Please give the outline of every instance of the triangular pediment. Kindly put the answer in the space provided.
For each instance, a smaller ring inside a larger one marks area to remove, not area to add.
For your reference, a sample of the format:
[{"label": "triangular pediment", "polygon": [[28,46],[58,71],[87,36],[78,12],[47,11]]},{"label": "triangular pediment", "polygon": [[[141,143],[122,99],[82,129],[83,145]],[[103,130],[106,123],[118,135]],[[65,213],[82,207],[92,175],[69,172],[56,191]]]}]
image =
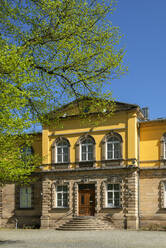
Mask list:
[{"label": "triangular pediment", "polygon": [[138,105],[134,104],[125,103],[116,101],[108,100],[97,98],[84,97],[73,101],[69,103],[64,105],[56,110],[52,111],[48,114],[49,118],[49,119],[53,119],[57,117],[64,118],[69,117],[82,115],[97,114],[115,113],[121,111],[137,110],[140,109]]}]

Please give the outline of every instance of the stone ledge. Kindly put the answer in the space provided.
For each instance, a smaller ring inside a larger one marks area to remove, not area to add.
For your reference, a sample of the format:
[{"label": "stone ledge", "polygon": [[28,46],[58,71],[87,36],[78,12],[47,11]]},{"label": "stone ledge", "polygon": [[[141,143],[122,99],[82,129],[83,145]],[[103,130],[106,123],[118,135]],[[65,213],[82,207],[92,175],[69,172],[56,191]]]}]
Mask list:
[{"label": "stone ledge", "polygon": [[63,173],[65,172],[69,172],[69,173],[73,172],[88,171],[103,171],[108,170],[106,171],[113,170],[121,169],[125,170],[129,170],[133,169],[134,170],[138,169],[138,167],[132,167],[116,166],[109,166],[111,167],[106,168],[108,167],[98,168],[93,167],[91,168],[79,168],[71,169],[73,168],[69,169],[63,169],[49,170],[45,170],[38,172],[34,172],[34,174],[43,174],[48,173],[63,172]]}]

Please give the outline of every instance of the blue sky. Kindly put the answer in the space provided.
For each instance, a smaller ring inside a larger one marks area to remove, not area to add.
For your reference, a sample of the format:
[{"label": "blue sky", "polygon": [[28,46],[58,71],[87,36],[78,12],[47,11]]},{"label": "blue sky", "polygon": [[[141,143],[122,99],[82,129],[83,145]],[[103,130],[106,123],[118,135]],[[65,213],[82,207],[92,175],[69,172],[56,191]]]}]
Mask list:
[{"label": "blue sky", "polygon": [[120,27],[120,31],[124,35],[121,43],[126,49],[126,54],[125,58],[129,70],[127,74],[119,79],[113,80],[111,85],[111,89],[116,100],[124,102],[134,103],[140,105],[140,107],[149,107],[150,119],[154,119],[162,117],[166,119],[166,106],[165,101],[166,93],[165,95],[166,87],[166,0],[123,0],[118,0],[117,8],[111,18],[113,25]]}]

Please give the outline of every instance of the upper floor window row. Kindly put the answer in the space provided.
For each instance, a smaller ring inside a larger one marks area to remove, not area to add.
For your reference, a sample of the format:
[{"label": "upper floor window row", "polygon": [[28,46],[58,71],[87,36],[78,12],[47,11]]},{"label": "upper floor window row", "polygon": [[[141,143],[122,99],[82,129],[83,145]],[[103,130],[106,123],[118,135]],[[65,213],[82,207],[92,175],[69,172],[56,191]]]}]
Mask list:
[{"label": "upper floor window row", "polygon": [[[122,157],[122,139],[120,135],[116,133],[113,133],[106,135],[103,139],[101,143],[102,156],[102,160],[110,160],[121,159]],[[76,158],[76,162],[83,162],[94,161],[95,159],[96,152],[95,151],[96,145],[95,141],[93,137],[89,135],[84,136],[80,137],[75,146]],[[57,138],[53,144],[52,147],[52,163],[68,163],[70,160],[70,144],[68,140],[64,138]]]}]

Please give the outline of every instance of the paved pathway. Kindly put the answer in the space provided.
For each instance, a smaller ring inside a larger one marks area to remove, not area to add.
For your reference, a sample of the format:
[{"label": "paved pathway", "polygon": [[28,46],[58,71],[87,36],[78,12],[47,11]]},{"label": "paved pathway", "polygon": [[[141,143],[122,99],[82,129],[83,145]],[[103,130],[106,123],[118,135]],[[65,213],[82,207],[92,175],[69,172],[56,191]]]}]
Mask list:
[{"label": "paved pathway", "polygon": [[166,232],[130,231],[122,231],[118,230],[108,231],[99,231],[67,232],[51,230],[0,230],[0,248],[62,248],[166,248]]}]

